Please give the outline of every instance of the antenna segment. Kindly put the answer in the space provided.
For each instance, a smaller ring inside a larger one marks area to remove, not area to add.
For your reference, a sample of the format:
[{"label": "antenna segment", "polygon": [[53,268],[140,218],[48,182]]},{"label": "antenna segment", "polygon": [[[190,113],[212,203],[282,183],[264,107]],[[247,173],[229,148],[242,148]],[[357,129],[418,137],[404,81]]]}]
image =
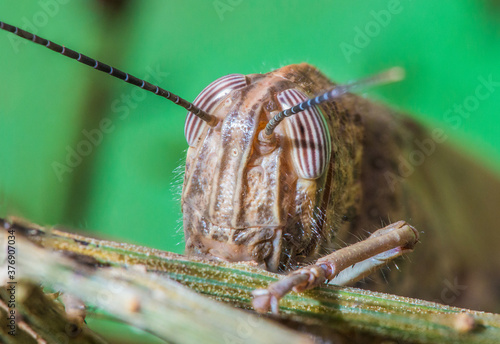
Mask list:
[{"label": "antenna segment", "polygon": [[28,32],[19,28],[0,21],[0,29],[10,32],[18,36],[46,47],[49,49],[89,66],[97,70],[108,74],[119,79],[153,93],[167,99],[184,108],[212,126],[216,124],[217,121],[215,117],[210,115],[195,105],[166,90],[134,76],[82,54]]},{"label": "antenna segment", "polygon": [[372,86],[395,82],[402,80],[404,77],[404,69],[400,67],[394,67],[385,71],[375,75],[359,80],[343,85],[339,85],[332,89],[322,94],[294,106],[290,108],[280,112],[269,121],[265,128],[265,136],[269,137],[280,122],[286,117],[294,115],[311,107],[334,99],[354,90],[367,88]]}]

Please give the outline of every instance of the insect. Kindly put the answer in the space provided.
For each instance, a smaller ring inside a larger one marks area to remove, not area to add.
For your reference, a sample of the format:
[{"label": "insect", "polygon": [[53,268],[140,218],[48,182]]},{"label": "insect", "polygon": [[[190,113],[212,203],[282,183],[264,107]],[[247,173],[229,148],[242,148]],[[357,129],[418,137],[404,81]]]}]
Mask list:
[{"label": "insect", "polygon": [[[416,258],[417,264],[406,264],[404,274],[426,277],[415,283],[384,283],[385,290],[413,296],[439,295],[443,278],[453,280],[459,274],[471,275],[483,282],[489,282],[490,271],[477,273],[476,266],[487,266],[495,271],[491,259],[496,255],[490,230],[496,219],[480,206],[469,214],[450,214],[433,216],[437,205],[447,214],[446,205],[442,205],[438,195],[421,191],[439,182],[439,177],[422,167],[410,175],[404,175],[398,163],[399,156],[420,149],[432,150],[431,158],[440,159],[443,174],[461,181],[453,165],[465,160],[446,148],[436,146],[442,138],[437,132],[430,139],[421,127],[390,110],[347,92],[353,87],[391,79],[387,74],[350,85],[336,86],[312,66],[305,64],[287,66],[267,74],[244,75],[235,74],[213,81],[192,104],[170,92],[66,48],[1,22],[1,28],[173,101],[189,110],[184,133],[189,145],[182,201],[187,253],[233,261],[250,261],[272,271],[287,271],[301,264],[308,264],[328,253],[334,239],[346,243],[396,219],[406,219],[418,228],[425,228],[426,240],[432,244]],[[340,263],[321,258],[313,267],[301,269],[299,274],[291,274],[291,288],[298,290],[318,284],[318,274],[321,281],[334,277],[339,272],[337,266],[346,267],[386,253],[385,261],[412,249],[418,238],[418,232],[404,222],[397,222],[378,232],[344,255]],[[482,191],[492,189],[499,182],[485,172],[478,171],[477,182]],[[257,298],[289,291],[278,288],[255,294]],[[468,230],[476,225],[485,232],[471,236]],[[266,300],[263,309],[274,307],[279,295],[273,300]],[[479,255],[471,249],[471,240],[478,241]],[[495,298],[496,285],[489,283],[491,290],[487,297]],[[472,281],[466,294],[474,294],[477,289]],[[499,196],[491,194],[490,201],[496,205]],[[293,115],[279,124],[282,116]],[[370,266],[357,275],[373,270]],[[482,304],[481,297],[473,300]],[[464,201],[470,197],[464,192]]]}]

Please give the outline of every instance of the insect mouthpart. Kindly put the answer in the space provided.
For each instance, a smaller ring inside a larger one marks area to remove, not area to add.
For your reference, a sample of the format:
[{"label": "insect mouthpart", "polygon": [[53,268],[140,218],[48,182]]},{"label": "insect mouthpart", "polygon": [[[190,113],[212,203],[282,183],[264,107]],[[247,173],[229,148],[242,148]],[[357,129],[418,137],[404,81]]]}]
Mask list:
[{"label": "insect mouthpart", "polygon": [[201,216],[197,216],[197,224],[193,223],[192,230],[186,240],[186,254],[211,258],[232,262],[251,261],[267,270],[273,271],[277,271],[281,254],[282,227],[260,227],[238,228],[223,227],[211,223]]}]

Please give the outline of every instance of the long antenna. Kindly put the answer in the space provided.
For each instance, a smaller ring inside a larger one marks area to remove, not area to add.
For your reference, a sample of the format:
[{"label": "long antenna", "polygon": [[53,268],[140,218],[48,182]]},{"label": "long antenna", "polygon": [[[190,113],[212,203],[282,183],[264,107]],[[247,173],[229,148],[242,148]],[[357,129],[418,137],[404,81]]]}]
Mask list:
[{"label": "long antenna", "polygon": [[404,69],[400,67],[394,67],[375,75],[359,80],[343,85],[339,85],[329,91],[294,106],[290,108],[280,112],[271,119],[265,127],[265,134],[267,137],[271,136],[274,130],[281,121],[286,117],[294,115],[311,107],[334,99],[348,92],[350,92],[356,89],[367,88],[375,85],[379,85],[399,81],[404,78]]},{"label": "long antenna", "polygon": [[0,21],[0,29],[10,32],[18,36],[46,47],[49,49],[89,66],[97,70],[108,74],[119,79],[165,98],[184,108],[212,126],[216,124],[216,118],[210,115],[195,105],[164,89],[122,71],[70,49],[35,35],[19,28]]}]

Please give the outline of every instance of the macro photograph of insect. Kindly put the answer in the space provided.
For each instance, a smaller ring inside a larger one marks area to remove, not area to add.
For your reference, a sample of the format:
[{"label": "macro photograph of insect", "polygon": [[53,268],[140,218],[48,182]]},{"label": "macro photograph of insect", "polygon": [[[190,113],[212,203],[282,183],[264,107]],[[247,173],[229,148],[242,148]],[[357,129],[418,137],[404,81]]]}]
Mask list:
[{"label": "macro photograph of insect", "polygon": [[227,0],[151,1],[125,0],[24,0],[0,3],[0,320],[0,343],[500,343],[500,143],[500,7],[498,1],[363,0],[355,3],[344,0],[299,1]]}]

